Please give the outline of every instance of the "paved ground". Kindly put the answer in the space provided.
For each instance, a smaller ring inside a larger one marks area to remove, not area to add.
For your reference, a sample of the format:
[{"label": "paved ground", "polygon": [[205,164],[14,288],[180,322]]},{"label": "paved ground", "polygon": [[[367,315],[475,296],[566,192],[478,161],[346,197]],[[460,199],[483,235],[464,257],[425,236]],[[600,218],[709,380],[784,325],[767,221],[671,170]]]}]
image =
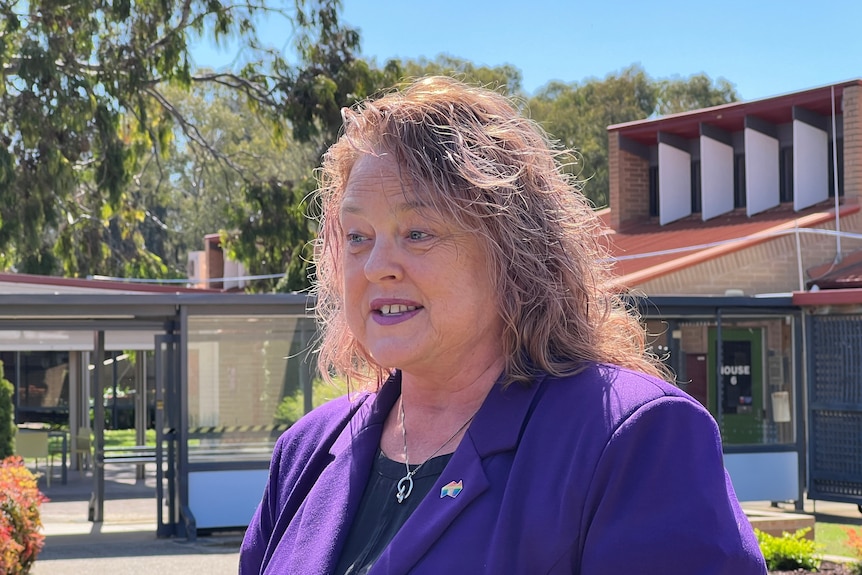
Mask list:
[{"label": "paved ground", "polygon": [[41,513],[46,542],[32,571],[33,575],[133,575],[144,574],[233,575],[237,573],[238,553],[242,533],[234,532],[203,536],[191,543],[183,539],[161,539],[156,537],[157,511],[153,469],[148,469],[145,481],[135,480],[134,465],[116,465],[106,472],[106,498],[103,523],[88,522],[88,502],[93,489],[93,475],[69,471],[67,484],[63,486],[57,476],[49,487],[39,484],[51,501],[43,504]]},{"label": "paved ground", "polygon": [[[88,502],[93,489],[93,475],[69,471],[67,484],[62,486],[58,476],[49,488],[40,482],[40,487],[52,501],[42,505],[42,519],[47,541],[32,571],[33,575],[171,575],[176,574],[199,575],[233,575],[237,573],[238,553],[243,533],[233,532],[201,536],[194,542],[178,539],[161,539],[156,537],[157,507],[155,492],[154,470],[150,466],[143,481],[136,480],[134,465],[116,465],[106,471],[106,499],[103,523],[88,522]],[[814,514],[817,521],[862,525],[862,514],[855,504],[805,500],[803,513]],[[792,504],[781,504],[775,508],[769,501],[743,503],[745,509],[796,512]]]},{"label": "paved ground", "polygon": [[776,508],[768,501],[745,502],[741,505],[745,509],[760,510],[783,511],[790,513],[802,513],[814,515],[817,522],[841,523],[852,525],[862,525],[862,514],[856,504],[822,501],[805,500],[802,511],[797,511],[792,503],[780,503]]}]

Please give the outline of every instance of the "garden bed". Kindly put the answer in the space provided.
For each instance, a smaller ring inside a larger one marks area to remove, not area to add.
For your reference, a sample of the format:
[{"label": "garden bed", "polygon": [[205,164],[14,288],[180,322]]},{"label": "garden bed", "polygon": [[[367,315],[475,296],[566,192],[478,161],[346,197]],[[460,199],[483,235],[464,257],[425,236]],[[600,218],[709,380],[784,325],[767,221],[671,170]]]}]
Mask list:
[{"label": "garden bed", "polygon": [[[848,565],[824,560],[821,564],[820,568],[814,573],[822,573],[832,575],[853,575],[853,572]],[[801,569],[790,571],[769,571],[768,575],[798,575],[812,572]]]}]

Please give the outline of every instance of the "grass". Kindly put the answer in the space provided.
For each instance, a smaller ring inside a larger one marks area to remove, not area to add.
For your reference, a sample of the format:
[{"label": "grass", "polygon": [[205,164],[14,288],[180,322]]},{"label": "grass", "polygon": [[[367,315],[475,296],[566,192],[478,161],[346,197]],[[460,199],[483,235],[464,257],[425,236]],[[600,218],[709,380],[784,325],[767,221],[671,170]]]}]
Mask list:
[{"label": "grass", "polygon": [[[105,447],[128,447],[137,445],[136,436],[136,431],[133,429],[122,429],[120,430],[105,430],[104,435]],[[145,436],[145,445],[155,446],[155,429],[147,429]]]},{"label": "grass", "polygon": [[815,528],[815,540],[821,547],[820,552],[825,555],[836,555],[848,557],[856,557],[854,549],[847,544],[848,537],[845,527],[850,527],[860,532],[860,527],[855,525],[821,522],[817,522]]}]

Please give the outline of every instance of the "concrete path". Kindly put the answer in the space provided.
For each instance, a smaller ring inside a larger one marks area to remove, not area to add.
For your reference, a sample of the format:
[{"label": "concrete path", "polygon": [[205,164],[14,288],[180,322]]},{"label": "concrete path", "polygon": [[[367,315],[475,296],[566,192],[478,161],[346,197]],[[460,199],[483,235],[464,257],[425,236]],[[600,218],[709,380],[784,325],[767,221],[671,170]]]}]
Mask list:
[{"label": "concrete path", "polygon": [[103,523],[88,522],[88,503],[93,487],[92,474],[69,471],[67,485],[62,485],[57,476],[50,487],[39,485],[51,500],[40,507],[46,543],[31,572],[35,575],[137,575],[142,574],[233,575],[237,573],[238,555],[242,532],[231,532],[199,537],[194,543],[182,539],[161,539],[156,537],[157,509],[153,469],[147,469],[145,480],[135,480],[135,465],[115,465],[110,471],[106,470],[106,498]]}]

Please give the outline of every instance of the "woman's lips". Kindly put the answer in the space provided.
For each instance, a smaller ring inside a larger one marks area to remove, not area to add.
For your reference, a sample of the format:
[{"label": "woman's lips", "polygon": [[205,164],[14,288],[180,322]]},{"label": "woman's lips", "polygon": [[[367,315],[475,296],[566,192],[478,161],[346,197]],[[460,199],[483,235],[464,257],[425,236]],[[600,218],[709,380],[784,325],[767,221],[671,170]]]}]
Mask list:
[{"label": "woman's lips", "polygon": [[399,304],[384,304],[372,310],[371,316],[376,323],[380,325],[393,325],[401,323],[410,319],[417,315],[423,308],[419,306],[408,304]]}]

